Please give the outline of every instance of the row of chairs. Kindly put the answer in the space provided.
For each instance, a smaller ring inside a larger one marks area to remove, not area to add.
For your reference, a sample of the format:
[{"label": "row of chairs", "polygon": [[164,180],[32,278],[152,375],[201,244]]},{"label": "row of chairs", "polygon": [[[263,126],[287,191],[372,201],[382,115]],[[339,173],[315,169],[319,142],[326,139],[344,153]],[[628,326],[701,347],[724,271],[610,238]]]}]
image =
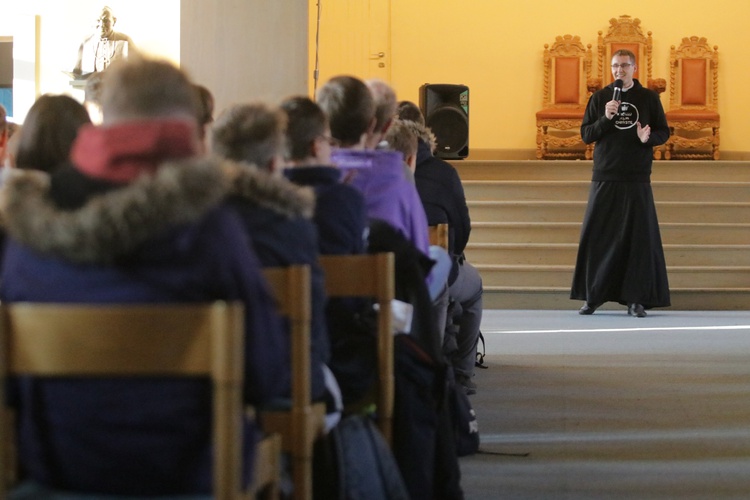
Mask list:
[{"label": "row of chairs", "polygon": [[[593,145],[584,145],[579,132],[588,98],[595,92],[613,81],[609,66],[613,53],[621,49],[631,50],[637,57],[638,68],[634,76],[645,86],[661,94],[668,88],[666,79],[652,77],[652,59],[653,41],[651,32],[643,33],[640,19],[624,15],[617,18],[612,18],[607,33],[598,32],[598,45],[595,57],[590,44],[584,45],[579,36],[570,35],[558,36],[552,45],[545,44],[543,56],[544,74],[542,108],[536,115],[538,159],[592,159]],[[718,47],[708,45],[707,38],[693,36],[683,38],[679,47],[670,46],[669,107],[667,115],[671,136],[666,145],[654,148],[654,159],[719,159],[718,64]]]},{"label": "row of chairs", "polygon": [[[244,409],[241,400],[244,332],[242,305],[231,303],[138,305],[44,304],[21,303],[0,306],[0,368],[0,402],[5,400],[6,376],[12,375],[96,377],[153,375],[176,376],[207,376],[213,381],[214,498],[219,499],[253,498],[259,493],[268,498],[278,498],[281,466],[280,454],[283,449],[291,455],[295,499],[312,499],[312,444],[323,434],[325,409],[323,404],[312,401],[310,393],[310,266],[265,269],[265,275],[282,314],[290,323],[293,379],[290,406],[282,409]],[[391,440],[394,393],[393,376],[393,337],[391,331],[391,302],[394,297],[394,256],[390,253],[369,255],[345,256],[322,256],[320,260],[326,277],[326,291],[330,297],[362,296],[374,298],[379,306],[378,341],[378,383],[371,400],[361,402],[377,404],[377,422],[387,441]],[[241,450],[242,414],[251,410],[260,420],[267,436],[258,446],[255,474],[250,489],[241,488]],[[15,470],[11,414],[4,407],[0,413],[0,442],[7,446],[0,453],[0,499],[4,497]]]}]

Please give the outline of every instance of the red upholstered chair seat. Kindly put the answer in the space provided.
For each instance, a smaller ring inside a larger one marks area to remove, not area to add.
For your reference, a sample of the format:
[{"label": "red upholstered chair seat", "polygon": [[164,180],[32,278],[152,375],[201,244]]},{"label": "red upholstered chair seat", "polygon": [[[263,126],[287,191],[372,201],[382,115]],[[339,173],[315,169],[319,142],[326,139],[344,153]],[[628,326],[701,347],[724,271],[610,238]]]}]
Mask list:
[{"label": "red upholstered chair seat", "polygon": [[718,112],[714,110],[688,109],[678,109],[666,112],[668,122],[673,122],[678,121],[682,122],[687,121],[711,121],[720,122],[720,116]]}]

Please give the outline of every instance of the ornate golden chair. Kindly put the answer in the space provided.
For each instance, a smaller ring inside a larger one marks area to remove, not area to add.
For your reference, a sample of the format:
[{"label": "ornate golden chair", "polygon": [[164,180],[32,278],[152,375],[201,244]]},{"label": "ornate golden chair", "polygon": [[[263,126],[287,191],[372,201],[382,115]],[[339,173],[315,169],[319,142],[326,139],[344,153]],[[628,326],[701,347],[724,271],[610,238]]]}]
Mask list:
[{"label": "ornate golden chair", "polygon": [[584,47],[579,36],[566,35],[557,37],[553,45],[545,44],[543,58],[544,70],[543,109],[536,113],[537,133],[537,151],[536,155],[538,159],[566,158],[581,158],[592,159],[593,145],[584,145],[580,135],[580,128],[588,99],[592,93],[600,87],[600,80],[592,80],[592,56],[591,43]]},{"label": "ornate golden chair", "polygon": [[718,160],[720,156],[719,148],[720,138],[719,134],[720,118],[718,111],[718,47],[709,45],[705,37],[692,36],[683,38],[679,48],[671,45],[670,56],[670,110],[666,112],[671,134],[666,146],[666,159],[709,159]]},{"label": "ornate golden chair", "polygon": [[[613,18],[609,20],[610,25],[605,36],[602,31],[598,31],[598,74],[602,79],[602,87],[610,84],[613,80],[610,68],[612,54],[618,50],[627,49],[636,55],[638,68],[634,74],[634,78],[638,79],[643,85],[659,93],[666,91],[666,81],[662,78],[656,79],[652,78],[652,55],[653,47],[652,32],[648,31],[645,36],[640,26],[641,20],[627,15],[622,15],[618,19]],[[643,70],[645,66],[645,80]]]}]

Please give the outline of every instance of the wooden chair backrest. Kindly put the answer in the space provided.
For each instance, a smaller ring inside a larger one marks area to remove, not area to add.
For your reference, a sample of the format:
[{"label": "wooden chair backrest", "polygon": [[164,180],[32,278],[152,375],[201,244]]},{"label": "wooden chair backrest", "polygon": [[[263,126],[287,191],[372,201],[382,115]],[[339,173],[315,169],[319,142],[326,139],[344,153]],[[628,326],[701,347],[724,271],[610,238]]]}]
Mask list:
[{"label": "wooden chair backrest", "polygon": [[265,268],[264,273],[274,296],[280,313],[288,318],[291,333],[292,401],[290,410],[262,410],[262,418],[264,429],[281,434],[283,449],[290,452],[293,461],[292,466],[295,499],[312,499],[312,469],[313,447],[316,439],[324,433],[325,403],[313,403],[311,399],[311,274],[309,265],[292,265],[294,266]]},{"label": "wooden chair backrest", "polygon": [[428,226],[429,236],[429,241],[430,245],[436,245],[441,247],[447,251],[449,251],[449,225],[446,223],[440,223],[440,224]]},{"label": "wooden chair backrest", "polygon": [[[217,302],[208,304],[173,304],[139,305],[18,303],[0,306],[0,366],[7,367],[0,371],[0,401],[4,401],[6,375],[27,375],[37,377],[123,377],[149,375],[154,376],[209,376],[213,383],[214,494],[217,499],[237,499],[241,489],[242,398],[244,351],[244,329],[243,306],[239,304]],[[6,471],[5,455],[0,453],[0,471]],[[2,422],[0,433],[7,433],[8,427]],[[6,435],[1,435],[0,443],[6,443]]]},{"label": "wooden chair backrest", "polygon": [[579,37],[567,34],[563,36],[557,36],[552,46],[545,43],[543,57],[544,78],[543,83],[543,108],[563,106],[574,107],[585,107],[590,94],[588,86],[592,76],[592,56],[591,44],[584,46]]},{"label": "wooden chair backrest", "polygon": [[718,107],[718,46],[711,47],[705,37],[692,36],[683,38],[679,47],[671,46],[670,55],[670,111],[676,109],[709,110],[717,111]]},{"label": "wooden chair backrest", "polygon": [[394,351],[393,334],[391,330],[392,321],[391,302],[395,296],[395,258],[393,253],[380,253],[376,254],[350,255],[324,255],[319,258],[325,275],[327,297],[373,297],[378,305],[378,383],[376,400],[378,425],[388,443],[392,442],[392,424],[394,400]]}]

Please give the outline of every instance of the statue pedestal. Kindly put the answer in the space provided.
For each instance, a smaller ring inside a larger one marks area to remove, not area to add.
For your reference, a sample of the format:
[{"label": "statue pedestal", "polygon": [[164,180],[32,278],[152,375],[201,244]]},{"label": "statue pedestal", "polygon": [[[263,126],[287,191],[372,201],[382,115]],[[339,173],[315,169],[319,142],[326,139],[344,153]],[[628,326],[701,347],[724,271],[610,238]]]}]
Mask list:
[{"label": "statue pedestal", "polygon": [[69,82],[69,84],[72,88],[80,90],[85,90],[86,84],[86,79],[74,79]]}]

